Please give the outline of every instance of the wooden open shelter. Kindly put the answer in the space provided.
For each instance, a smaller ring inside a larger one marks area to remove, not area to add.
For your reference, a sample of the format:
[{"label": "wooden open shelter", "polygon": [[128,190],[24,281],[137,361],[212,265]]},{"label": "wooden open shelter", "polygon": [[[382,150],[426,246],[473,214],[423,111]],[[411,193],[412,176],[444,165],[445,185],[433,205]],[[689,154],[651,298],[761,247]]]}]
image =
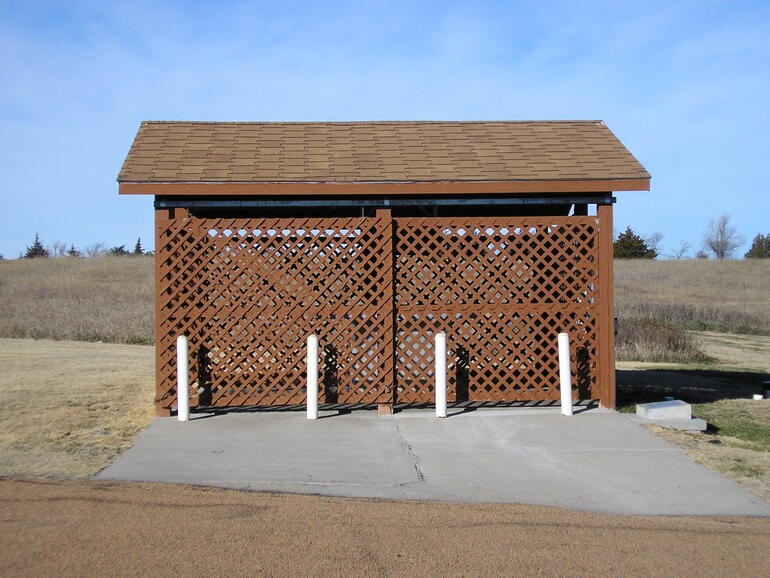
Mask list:
[{"label": "wooden open shelter", "polygon": [[434,336],[440,330],[448,335],[448,401],[538,401],[559,399],[557,333],[570,333],[574,398],[598,400],[605,408],[615,405],[612,240],[613,191],[649,190],[650,175],[601,121],[524,121],[516,122],[316,122],[282,123],[208,122],[142,122],[118,178],[121,194],[155,195],[157,414],[168,416],[176,405],[175,339],[179,335],[189,336],[191,405],[224,407],[305,404],[305,338],[315,332],[321,344],[320,403],[429,403],[433,402]]}]

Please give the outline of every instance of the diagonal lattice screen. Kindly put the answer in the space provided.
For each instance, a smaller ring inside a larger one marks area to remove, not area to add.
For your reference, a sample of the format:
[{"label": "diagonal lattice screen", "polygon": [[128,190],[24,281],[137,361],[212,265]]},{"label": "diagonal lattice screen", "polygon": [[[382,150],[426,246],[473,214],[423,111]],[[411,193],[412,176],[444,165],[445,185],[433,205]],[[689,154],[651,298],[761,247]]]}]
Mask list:
[{"label": "diagonal lattice screen", "polygon": [[322,402],[375,402],[386,397],[392,383],[392,229],[390,219],[183,219],[169,220],[159,231],[159,266],[160,292],[158,328],[159,404],[169,408],[175,401],[175,336],[188,334],[191,354],[191,384],[201,392],[199,403],[222,406],[292,404],[305,403],[305,342],[311,332],[318,334],[323,357],[321,381]]},{"label": "diagonal lattice screen", "polygon": [[577,397],[597,399],[598,267],[597,217],[458,218],[220,219],[186,217],[164,218],[159,211],[156,240],[158,285],[157,320],[157,404],[166,411],[176,404],[175,338],[182,333],[190,338],[190,380],[198,394],[193,403],[222,406],[305,404],[305,342],[311,331],[320,336],[322,403],[433,402],[433,341],[436,331],[447,331],[449,349],[449,400],[507,401],[559,399],[556,334],[567,330],[572,338],[572,367]]},{"label": "diagonal lattice screen", "polygon": [[395,270],[397,400],[405,402],[430,402],[433,398],[434,367],[433,342],[436,331],[447,332],[449,355],[449,400],[498,401],[558,399],[557,333],[567,331],[573,342],[572,367],[578,398],[598,397],[597,380],[598,230],[596,217],[534,217],[514,223],[487,218],[459,218],[455,219],[397,218]]}]

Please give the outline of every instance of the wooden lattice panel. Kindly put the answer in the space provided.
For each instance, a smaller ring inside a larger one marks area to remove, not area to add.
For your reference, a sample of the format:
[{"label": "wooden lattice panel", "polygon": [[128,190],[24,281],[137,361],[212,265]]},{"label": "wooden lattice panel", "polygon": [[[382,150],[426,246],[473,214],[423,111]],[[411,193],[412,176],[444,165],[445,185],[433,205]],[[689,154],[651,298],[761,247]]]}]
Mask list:
[{"label": "wooden lattice panel", "polygon": [[175,338],[181,334],[189,335],[191,356],[191,382],[201,395],[192,403],[221,406],[293,404],[305,403],[306,364],[305,345],[308,334],[317,333],[321,350],[321,401],[345,403],[377,402],[389,396],[393,377],[392,229],[390,220],[369,218],[335,219],[158,219],[157,250],[159,285],[158,322],[158,398],[160,407],[169,408],[176,403]]},{"label": "wooden lattice panel", "polygon": [[397,401],[430,402],[433,398],[433,339],[436,331],[447,331],[449,399],[480,401],[546,400],[558,398],[557,333],[565,331],[571,335],[573,381],[579,398],[597,398],[598,230],[596,217],[536,217],[512,223],[486,218],[458,219],[397,219],[395,269]]}]

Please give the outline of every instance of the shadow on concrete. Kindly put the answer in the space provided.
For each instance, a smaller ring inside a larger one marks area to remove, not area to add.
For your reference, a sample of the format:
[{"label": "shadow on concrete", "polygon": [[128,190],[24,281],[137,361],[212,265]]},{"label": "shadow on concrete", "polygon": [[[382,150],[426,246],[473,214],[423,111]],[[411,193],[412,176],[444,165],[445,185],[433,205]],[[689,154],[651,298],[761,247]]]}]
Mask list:
[{"label": "shadow on concrete", "polygon": [[[482,402],[476,401],[454,402],[448,403],[448,417],[466,414],[482,409],[501,409],[520,408],[535,409],[539,408],[546,409],[558,408],[561,402],[554,400],[534,401]],[[190,410],[190,420],[206,419],[230,414],[249,413],[306,413],[306,405],[257,406],[231,407],[226,408],[216,407],[195,407]],[[369,412],[377,410],[377,404],[334,404],[319,404],[319,419],[323,419],[358,412]],[[424,404],[395,404],[394,414],[405,410],[425,410],[436,409],[434,404],[422,403]],[[575,414],[598,407],[598,402],[591,400],[575,401],[573,405]],[[176,417],[176,411],[171,414]]]}]

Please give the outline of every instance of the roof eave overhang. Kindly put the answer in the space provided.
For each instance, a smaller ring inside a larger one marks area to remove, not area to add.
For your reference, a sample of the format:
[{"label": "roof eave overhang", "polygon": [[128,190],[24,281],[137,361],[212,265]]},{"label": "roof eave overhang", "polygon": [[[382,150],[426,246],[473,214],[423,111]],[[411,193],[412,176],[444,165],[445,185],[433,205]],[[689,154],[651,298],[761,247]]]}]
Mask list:
[{"label": "roof eave overhang", "polygon": [[119,181],[119,193],[129,195],[162,195],[166,196],[183,195],[216,195],[243,195],[258,196],[265,195],[340,196],[363,195],[440,194],[499,193],[503,194],[562,193],[586,193],[604,191],[650,191],[650,178],[594,179],[507,181],[460,181],[352,182],[143,182]]}]

